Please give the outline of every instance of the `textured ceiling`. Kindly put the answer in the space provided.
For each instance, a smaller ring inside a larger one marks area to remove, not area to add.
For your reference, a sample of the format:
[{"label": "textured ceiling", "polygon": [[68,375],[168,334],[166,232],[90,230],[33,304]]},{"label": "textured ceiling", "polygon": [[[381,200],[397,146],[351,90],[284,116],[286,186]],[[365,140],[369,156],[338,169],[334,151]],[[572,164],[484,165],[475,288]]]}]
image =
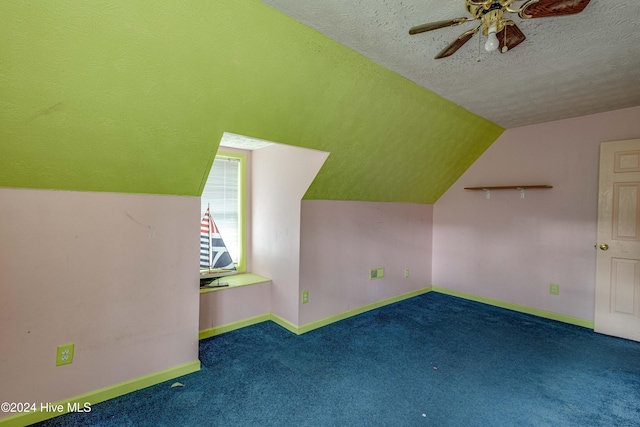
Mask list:
[{"label": "textured ceiling", "polygon": [[267,141],[259,139],[231,133],[227,132],[224,132],[220,142],[220,147],[228,147],[245,150],[255,150],[263,148],[273,144],[272,142]]},{"label": "textured ceiling", "polygon": [[482,52],[479,62],[479,36],[475,37],[451,57],[435,60],[434,56],[463,32],[478,25],[474,22],[412,36],[408,36],[408,29],[423,23],[468,16],[462,0],[325,0],[317,2],[294,0],[262,0],[267,4],[354,50],[383,66],[465,108],[505,128],[509,128],[640,105],[640,0],[593,0],[582,13],[563,17],[522,20],[516,15],[510,15],[527,37],[523,43],[506,54]]}]

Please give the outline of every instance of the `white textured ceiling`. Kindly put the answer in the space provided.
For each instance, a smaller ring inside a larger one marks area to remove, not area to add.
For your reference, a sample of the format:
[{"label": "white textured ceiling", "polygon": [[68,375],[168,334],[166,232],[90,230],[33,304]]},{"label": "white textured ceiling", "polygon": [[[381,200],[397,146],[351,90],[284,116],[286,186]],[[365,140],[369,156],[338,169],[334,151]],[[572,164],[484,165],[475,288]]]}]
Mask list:
[{"label": "white textured ceiling", "polygon": [[227,132],[224,132],[220,142],[220,146],[246,150],[255,150],[263,148],[273,144],[272,142],[267,141],[259,139],[231,133]]},{"label": "white textured ceiling", "polygon": [[397,73],[459,105],[505,128],[509,128],[640,105],[640,0],[592,0],[582,13],[560,17],[521,20],[515,13],[509,15],[528,38],[524,42],[505,54],[482,52],[478,63],[479,48],[477,35],[451,57],[435,60],[434,56],[466,30],[478,25],[474,22],[411,36],[408,29],[422,23],[469,16],[461,0],[261,0],[269,5]]}]

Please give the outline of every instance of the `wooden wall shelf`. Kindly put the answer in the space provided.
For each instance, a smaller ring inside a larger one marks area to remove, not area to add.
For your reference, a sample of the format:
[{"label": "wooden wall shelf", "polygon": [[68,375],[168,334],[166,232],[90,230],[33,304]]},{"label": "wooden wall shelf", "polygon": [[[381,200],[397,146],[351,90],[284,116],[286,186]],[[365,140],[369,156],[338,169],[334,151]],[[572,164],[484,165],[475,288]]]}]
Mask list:
[{"label": "wooden wall shelf", "polygon": [[491,190],[503,190],[514,189],[518,190],[535,189],[549,189],[554,187],[550,185],[521,185],[519,186],[495,186],[473,187],[465,187],[464,190],[480,190],[484,191]]},{"label": "wooden wall shelf", "polygon": [[530,189],[549,189],[554,187],[550,185],[521,185],[519,186],[496,186],[474,187],[465,187],[464,190],[478,190],[486,192],[486,198],[490,200],[490,195],[492,190],[520,190],[521,198],[524,199],[525,195],[525,190]]}]

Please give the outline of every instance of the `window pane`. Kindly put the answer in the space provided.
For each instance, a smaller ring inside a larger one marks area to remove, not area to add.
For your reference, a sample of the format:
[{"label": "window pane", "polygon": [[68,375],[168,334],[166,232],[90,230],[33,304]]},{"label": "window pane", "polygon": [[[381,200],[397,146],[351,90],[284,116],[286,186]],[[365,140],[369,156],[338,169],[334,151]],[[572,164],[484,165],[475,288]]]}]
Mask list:
[{"label": "window pane", "polygon": [[216,157],[213,164],[201,198],[201,219],[209,205],[212,218],[217,226],[234,263],[239,263],[239,231],[240,223],[239,210],[240,180],[239,167],[240,163],[238,159],[232,159],[221,157]]}]

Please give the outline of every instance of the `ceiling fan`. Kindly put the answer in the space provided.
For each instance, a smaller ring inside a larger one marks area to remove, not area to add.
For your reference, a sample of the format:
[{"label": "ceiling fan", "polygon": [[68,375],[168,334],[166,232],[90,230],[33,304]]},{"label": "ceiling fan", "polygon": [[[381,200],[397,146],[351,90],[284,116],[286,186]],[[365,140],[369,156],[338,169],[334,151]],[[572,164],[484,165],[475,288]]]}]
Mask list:
[{"label": "ceiling fan", "polygon": [[408,34],[413,35],[442,28],[460,25],[467,22],[479,20],[480,25],[465,32],[440,52],[434,59],[445,58],[453,54],[475,35],[480,31],[488,38],[484,48],[488,53],[499,49],[500,53],[505,53],[520,44],[526,37],[512,20],[507,19],[507,14],[514,13],[525,19],[551,17],[581,13],[591,0],[525,0],[519,7],[514,4],[522,0],[465,0],[467,10],[472,16],[434,22],[412,27]]}]

